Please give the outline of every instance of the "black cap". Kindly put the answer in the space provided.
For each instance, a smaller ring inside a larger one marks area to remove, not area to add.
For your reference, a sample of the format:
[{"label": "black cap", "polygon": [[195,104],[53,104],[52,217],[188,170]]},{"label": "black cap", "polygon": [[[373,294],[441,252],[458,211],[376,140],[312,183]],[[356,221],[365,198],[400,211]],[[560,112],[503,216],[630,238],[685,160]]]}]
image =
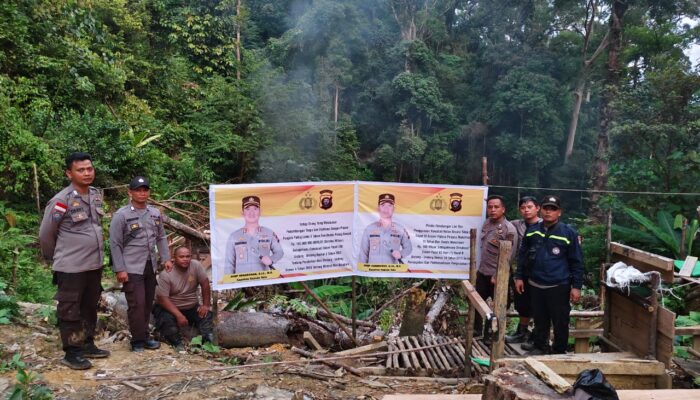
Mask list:
[{"label": "black cap", "polygon": [[559,197],[551,195],[547,195],[542,199],[541,203],[541,207],[549,206],[553,206],[559,209],[561,208],[560,201]]},{"label": "black cap", "polygon": [[261,202],[259,197],[257,196],[247,196],[242,199],[242,207],[244,210],[247,206],[252,205],[256,206],[256,207],[260,208]]},{"label": "black cap", "polygon": [[389,193],[385,193],[378,196],[378,204],[380,205],[386,202],[388,202],[392,204],[392,205],[395,204],[395,196]]},{"label": "black cap", "polygon": [[144,186],[147,188],[150,188],[149,180],[146,178],[142,176],[135,176],[131,181],[129,185],[129,189],[133,190]]}]

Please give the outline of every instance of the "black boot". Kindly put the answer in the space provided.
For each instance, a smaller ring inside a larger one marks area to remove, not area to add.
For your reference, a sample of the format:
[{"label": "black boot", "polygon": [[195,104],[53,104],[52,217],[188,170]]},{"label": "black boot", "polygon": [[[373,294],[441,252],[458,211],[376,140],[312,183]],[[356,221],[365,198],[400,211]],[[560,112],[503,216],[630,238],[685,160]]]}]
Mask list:
[{"label": "black boot", "polygon": [[521,343],[526,342],[529,335],[528,329],[527,325],[519,324],[515,333],[515,334],[506,336],[506,343]]},{"label": "black boot", "polygon": [[72,369],[77,370],[83,370],[91,368],[92,366],[91,362],[80,355],[76,353],[66,353],[64,358],[60,360],[62,364],[67,366]]},{"label": "black boot", "polygon": [[82,357],[87,358],[105,358],[109,356],[110,352],[106,350],[100,349],[95,345],[93,341],[88,340],[82,348]]}]

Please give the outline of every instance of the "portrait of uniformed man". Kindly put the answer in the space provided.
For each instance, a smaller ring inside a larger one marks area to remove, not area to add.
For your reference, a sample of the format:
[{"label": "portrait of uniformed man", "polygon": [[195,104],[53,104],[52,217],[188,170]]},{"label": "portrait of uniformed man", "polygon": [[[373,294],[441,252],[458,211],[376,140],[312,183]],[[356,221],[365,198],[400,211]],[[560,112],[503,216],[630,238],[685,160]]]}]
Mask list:
[{"label": "portrait of uniformed man", "polygon": [[257,196],[251,195],[242,198],[242,215],[245,223],[243,227],[233,232],[227,240],[225,256],[224,275],[271,270],[276,269],[274,264],[283,258],[284,253],[278,237],[271,229],[261,226],[259,220],[261,213],[261,199]]},{"label": "portrait of uniformed man", "polygon": [[395,202],[395,196],[390,193],[379,194],[378,205],[379,220],[366,227],[361,242],[361,246],[359,258],[359,263],[382,264],[405,264],[405,259],[412,253],[412,247],[409,235],[406,229],[401,225],[392,220],[394,212]]}]

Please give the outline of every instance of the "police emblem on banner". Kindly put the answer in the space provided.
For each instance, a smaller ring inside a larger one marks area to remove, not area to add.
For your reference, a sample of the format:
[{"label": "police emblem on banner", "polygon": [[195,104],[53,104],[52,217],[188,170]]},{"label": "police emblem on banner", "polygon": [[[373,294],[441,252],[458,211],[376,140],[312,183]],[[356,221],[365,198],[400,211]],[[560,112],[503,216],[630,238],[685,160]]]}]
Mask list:
[{"label": "police emblem on banner", "polygon": [[457,212],[461,210],[462,208],[462,194],[460,193],[453,193],[451,194],[450,195],[450,210],[453,212]]},{"label": "police emblem on banner", "polygon": [[319,204],[320,208],[326,210],[330,209],[333,205],[332,200],[332,195],[333,191],[331,190],[325,189],[320,191],[320,200]]},{"label": "police emblem on banner", "polygon": [[316,204],[317,200],[312,197],[311,193],[308,192],[300,199],[299,204],[300,209],[305,210],[309,210],[313,208]]},{"label": "police emblem on banner", "polygon": [[434,211],[438,211],[442,210],[445,206],[445,202],[440,195],[438,195],[433,199],[431,200],[430,205],[430,209]]}]

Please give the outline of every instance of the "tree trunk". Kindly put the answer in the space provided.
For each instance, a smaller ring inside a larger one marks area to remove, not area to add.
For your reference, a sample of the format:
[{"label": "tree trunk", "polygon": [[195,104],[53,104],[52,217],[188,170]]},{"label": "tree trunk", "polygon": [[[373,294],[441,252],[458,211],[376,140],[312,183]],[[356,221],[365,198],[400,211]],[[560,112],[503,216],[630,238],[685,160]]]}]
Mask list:
[{"label": "tree trunk", "polygon": [[615,115],[613,103],[617,96],[620,82],[620,71],[619,58],[622,48],[622,19],[628,7],[627,1],[616,0],[613,4],[609,25],[609,38],[607,70],[601,105],[599,132],[597,140],[596,152],[591,179],[593,192],[590,197],[589,217],[593,223],[602,223],[605,218],[605,214],[598,204],[603,192],[607,187],[609,162],[609,134]]},{"label": "tree trunk", "polygon": [[406,302],[404,310],[403,320],[400,329],[399,336],[418,336],[422,335],[425,321],[426,299],[426,293],[422,290],[418,288],[412,288],[409,294],[406,298]]},{"label": "tree trunk", "polygon": [[250,347],[265,346],[277,343],[292,344],[299,345],[303,343],[303,332],[308,330],[308,326],[304,321],[292,319],[260,312],[255,313],[243,312],[221,312],[214,331],[218,341],[218,345],[225,348],[240,347]]},{"label": "tree trunk", "polygon": [[236,17],[237,21],[236,26],[236,61],[237,59],[236,79],[239,80],[241,79],[241,0],[237,0],[236,7]]}]

